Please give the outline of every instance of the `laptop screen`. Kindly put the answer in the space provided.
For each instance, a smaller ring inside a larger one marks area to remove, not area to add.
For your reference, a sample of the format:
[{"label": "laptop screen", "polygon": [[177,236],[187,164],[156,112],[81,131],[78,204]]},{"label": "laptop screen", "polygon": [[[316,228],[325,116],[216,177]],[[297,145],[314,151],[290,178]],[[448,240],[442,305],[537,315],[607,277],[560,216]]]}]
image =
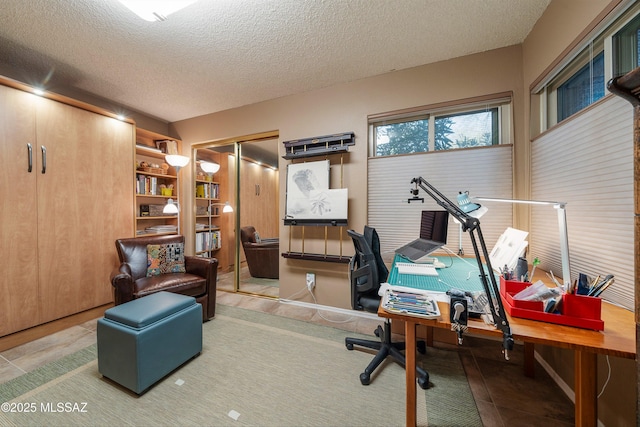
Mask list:
[{"label": "laptop screen", "polygon": [[421,215],[420,236],[421,239],[430,240],[446,244],[448,228],[448,223],[449,213],[443,210],[439,211],[431,210],[424,210]]}]

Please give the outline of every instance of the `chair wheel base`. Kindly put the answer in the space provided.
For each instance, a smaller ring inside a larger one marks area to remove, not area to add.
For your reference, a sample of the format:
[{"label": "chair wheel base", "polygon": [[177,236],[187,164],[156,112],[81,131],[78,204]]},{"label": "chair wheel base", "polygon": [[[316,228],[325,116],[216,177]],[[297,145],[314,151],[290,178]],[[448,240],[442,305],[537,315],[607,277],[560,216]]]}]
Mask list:
[{"label": "chair wheel base", "polygon": [[424,390],[426,390],[429,386],[429,376],[427,373],[425,376],[421,377],[419,377],[417,381],[419,386]]},{"label": "chair wheel base", "polygon": [[353,344],[349,343],[348,344],[347,342],[346,347],[349,350],[353,350],[354,346]]},{"label": "chair wheel base", "polygon": [[360,380],[362,385],[366,385],[365,386],[370,384],[370,375],[366,373],[361,373],[360,376]]}]

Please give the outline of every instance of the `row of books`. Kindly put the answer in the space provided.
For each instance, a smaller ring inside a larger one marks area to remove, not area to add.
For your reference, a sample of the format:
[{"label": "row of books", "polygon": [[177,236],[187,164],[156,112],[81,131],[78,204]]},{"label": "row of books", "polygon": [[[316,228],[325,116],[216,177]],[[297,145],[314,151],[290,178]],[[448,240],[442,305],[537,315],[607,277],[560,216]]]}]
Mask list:
[{"label": "row of books", "polygon": [[219,199],[219,184],[196,183],[196,198],[204,198]]},{"label": "row of books", "polygon": [[221,234],[219,230],[216,231],[196,232],[196,252],[199,252],[211,250],[216,250],[221,248]]},{"label": "row of books", "polygon": [[153,195],[161,195],[161,191],[160,187],[163,182],[159,182],[159,177],[148,176],[140,174],[136,174],[136,194]]}]

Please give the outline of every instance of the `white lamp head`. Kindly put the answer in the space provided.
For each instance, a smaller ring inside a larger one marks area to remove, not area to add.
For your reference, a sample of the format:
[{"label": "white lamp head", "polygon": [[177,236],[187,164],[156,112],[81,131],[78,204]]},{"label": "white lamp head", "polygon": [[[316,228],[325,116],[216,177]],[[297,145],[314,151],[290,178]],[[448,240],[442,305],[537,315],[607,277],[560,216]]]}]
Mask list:
[{"label": "white lamp head", "polygon": [[458,204],[460,209],[464,212],[475,218],[479,218],[488,212],[488,208],[484,207],[479,204],[471,202],[468,191],[466,192],[459,192],[457,199]]},{"label": "white lamp head", "polygon": [[178,204],[174,203],[173,199],[168,199],[167,203],[163,209],[163,213],[168,214],[177,214],[179,211]]},{"label": "white lamp head", "polygon": [[210,162],[206,162],[202,161],[204,162],[200,162],[200,166],[203,171],[208,174],[214,174],[220,169],[220,165],[216,163]]},{"label": "white lamp head", "polygon": [[186,166],[189,162],[189,157],[180,155],[166,155],[165,158],[168,164],[175,167],[180,168]]},{"label": "white lamp head", "polygon": [[225,202],[223,209],[223,213],[232,213],[233,211],[233,209],[229,202]]}]

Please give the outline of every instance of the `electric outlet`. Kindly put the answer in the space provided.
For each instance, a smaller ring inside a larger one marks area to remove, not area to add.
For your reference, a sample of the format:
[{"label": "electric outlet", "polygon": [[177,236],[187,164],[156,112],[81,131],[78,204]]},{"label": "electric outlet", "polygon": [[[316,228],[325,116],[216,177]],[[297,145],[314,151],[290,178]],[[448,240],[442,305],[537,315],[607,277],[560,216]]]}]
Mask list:
[{"label": "electric outlet", "polygon": [[315,281],[315,273],[307,273],[306,276],[306,284],[309,291],[312,291],[315,287],[316,282]]}]

